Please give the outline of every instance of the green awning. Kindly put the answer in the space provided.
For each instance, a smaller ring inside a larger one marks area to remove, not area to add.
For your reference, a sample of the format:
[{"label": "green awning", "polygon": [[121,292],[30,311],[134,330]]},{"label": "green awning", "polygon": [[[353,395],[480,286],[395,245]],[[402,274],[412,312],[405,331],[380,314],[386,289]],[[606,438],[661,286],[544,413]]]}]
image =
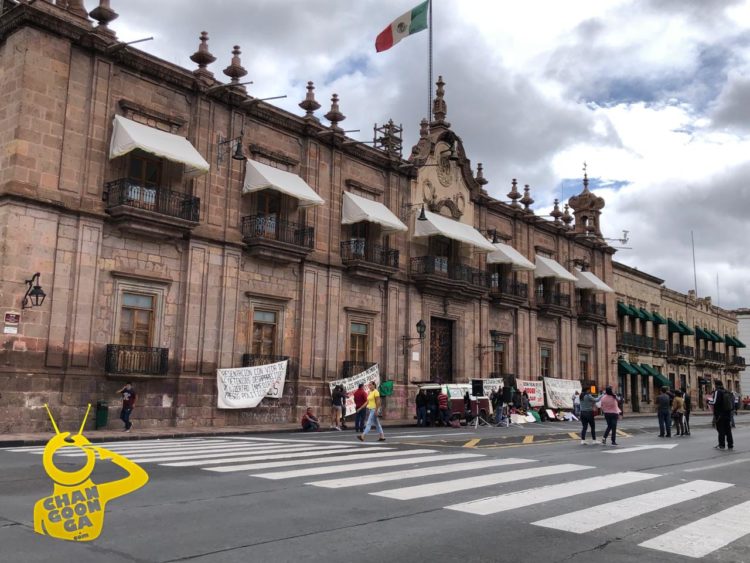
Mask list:
[{"label": "green awning", "polygon": [[630,316],[637,317],[639,316],[637,312],[636,308],[632,307],[628,305],[623,302],[618,301],[617,306],[618,314],[625,316]]},{"label": "green awning", "polygon": [[667,320],[658,313],[654,311],[653,310],[652,315],[654,318],[656,323],[659,324],[667,324],[668,322]]},{"label": "green awning", "polygon": [[708,334],[704,330],[697,326],[695,327],[696,337],[697,339],[701,339],[711,341],[715,340],[713,338],[713,337]]},{"label": "green awning", "polygon": [[639,308],[635,306],[631,306],[631,308],[633,312],[635,317],[644,320],[650,320],[644,310]]},{"label": "green awning", "polygon": [[618,369],[623,375],[623,373],[631,375],[635,375],[640,373],[640,371],[636,370],[630,363],[623,359],[618,360]]},{"label": "green awning", "polygon": [[644,318],[654,323],[657,323],[657,321],[653,314],[647,310],[643,308],[640,308],[639,310],[641,314],[641,318]]},{"label": "green awning", "polygon": [[745,348],[746,346],[739,338],[735,337],[733,337],[733,338],[737,344],[736,345],[736,346],[741,348]]},{"label": "green awning", "polygon": [[695,334],[693,330],[689,327],[682,321],[678,321],[678,323],[682,330],[681,332],[685,335],[693,335]]},{"label": "green awning", "polygon": [[631,366],[639,373],[643,376],[648,376],[649,374],[648,370],[647,370],[637,363],[633,362],[631,362]]},{"label": "green awning", "polygon": [[679,326],[678,322],[674,321],[673,319],[669,318],[667,322],[668,328],[668,332],[673,333],[683,333],[683,329]]},{"label": "green awning", "polygon": [[710,332],[713,336],[715,341],[718,342],[725,342],[724,338],[717,332],[713,330],[709,330],[708,332]]},{"label": "green awning", "polygon": [[664,386],[668,388],[672,388],[672,384],[669,378],[660,373],[655,369],[651,367],[653,377],[655,382],[661,386]]}]

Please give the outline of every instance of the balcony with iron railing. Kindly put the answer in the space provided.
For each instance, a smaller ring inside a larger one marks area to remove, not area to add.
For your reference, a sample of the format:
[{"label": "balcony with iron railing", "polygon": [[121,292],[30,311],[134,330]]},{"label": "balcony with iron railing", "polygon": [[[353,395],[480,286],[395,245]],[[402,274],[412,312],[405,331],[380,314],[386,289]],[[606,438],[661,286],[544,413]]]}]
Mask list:
[{"label": "balcony with iron railing", "polygon": [[242,218],[241,227],[242,237],[250,255],[274,262],[290,263],[302,261],[312,250],[314,246],[314,227],[304,225],[280,219],[274,215],[258,214]]},{"label": "balcony with iron railing", "polygon": [[378,365],[374,362],[368,362],[346,361],[342,361],[341,378],[349,378],[359,374],[376,365]]},{"label": "balcony with iron railing", "polygon": [[161,348],[137,346],[108,344],[106,350],[105,370],[108,375],[147,376],[166,376],[168,372],[168,364],[169,348]]},{"label": "balcony with iron railing", "polygon": [[528,284],[514,281],[511,277],[505,277],[497,273],[489,275],[490,286],[489,287],[490,296],[495,305],[515,307],[522,304],[526,303],[528,299]]},{"label": "balcony with iron railing", "polygon": [[545,291],[542,287],[538,287],[535,293],[535,303],[541,314],[555,315],[556,316],[570,314],[571,302],[570,295],[556,291]]},{"label": "balcony with iron railing", "polygon": [[681,362],[679,361],[686,362],[695,358],[695,351],[693,347],[683,345],[677,343],[667,342],[667,357],[672,361]]},{"label": "balcony with iron railing", "polygon": [[606,321],[607,311],[606,304],[588,300],[579,299],[577,302],[576,312],[580,321],[587,321],[600,323]]},{"label": "balcony with iron railing", "polygon": [[663,354],[666,353],[667,345],[667,341],[661,339],[655,338],[654,339],[654,350],[658,352]]},{"label": "balcony with iron railing", "polygon": [[724,364],[726,360],[726,354],[710,350],[702,349],[698,349],[696,357],[696,363],[703,364],[708,364],[715,365]]},{"label": "balcony with iron railing", "polygon": [[349,274],[358,277],[383,281],[398,271],[400,254],[398,250],[376,244],[372,241],[364,239],[350,239],[340,242],[341,256],[342,262],[345,266]]},{"label": "balcony with iron railing", "polygon": [[641,350],[653,352],[654,351],[658,351],[657,346],[657,340],[652,337],[626,332],[618,334],[617,341],[618,345],[626,347],[636,348]]},{"label": "balcony with iron railing", "polygon": [[128,230],[148,234],[173,237],[188,232],[199,224],[200,218],[200,199],[192,196],[161,187],[145,187],[128,179],[119,179],[105,184],[102,198],[105,203],[105,209],[112,219]]},{"label": "balcony with iron railing", "polygon": [[441,295],[459,294],[470,297],[477,297],[487,293],[489,284],[489,277],[487,272],[449,260],[447,257],[432,256],[412,257],[410,264],[410,276],[420,290]]},{"label": "balcony with iron railing", "polygon": [[742,356],[735,355],[729,356],[728,354],[726,364],[727,369],[741,370],[746,368],[746,359]]}]

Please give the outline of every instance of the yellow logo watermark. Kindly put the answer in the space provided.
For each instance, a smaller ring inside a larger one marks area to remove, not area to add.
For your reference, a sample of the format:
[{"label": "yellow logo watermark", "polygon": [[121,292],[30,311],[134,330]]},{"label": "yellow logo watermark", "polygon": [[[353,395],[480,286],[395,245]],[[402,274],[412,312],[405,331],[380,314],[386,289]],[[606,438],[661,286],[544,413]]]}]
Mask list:
[{"label": "yellow logo watermark", "polygon": [[[96,539],[103,529],[105,509],[108,502],[137,490],[148,482],[148,475],[141,467],[115,452],[91,444],[82,432],[91,407],[90,403],[78,433],[72,436],[67,432],[60,432],[49,409],[45,404],[56,433],[46,444],[43,455],[43,463],[46,473],[54,481],[53,494],[36,502],[34,509],[34,531],[40,534],[71,541],[90,541]],[[97,461],[97,453],[99,460],[110,460],[127,472],[128,476],[120,480],[97,484],[89,478]],[[76,447],[83,451],[86,459],[84,467],[75,471],[63,471],[54,464],[53,457],[58,450],[67,447]]]}]

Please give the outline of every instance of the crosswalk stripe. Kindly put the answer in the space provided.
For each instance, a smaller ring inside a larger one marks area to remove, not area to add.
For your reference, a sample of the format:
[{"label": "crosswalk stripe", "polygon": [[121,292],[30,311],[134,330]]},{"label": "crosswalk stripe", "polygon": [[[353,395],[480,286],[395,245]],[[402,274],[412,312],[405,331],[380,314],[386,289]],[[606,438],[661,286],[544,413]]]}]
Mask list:
[{"label": "crosswalk stripe", "polygon": [[[323,456],[341,454],[351,452],[351,448],[344,446],[330,446],[330,450],[324,452],[322,448],[312,451],[304,451],[296,453],[276,453],[269,455],[260,455],[244,456],[229,458],[206,459],[194,461],[182,461],[171,463],[161,463],[161,465],[171,467],[182,467],[201,466],[217,464],[236,463],[280,459],[293,459],[318,456]],[[392,448],[378,448],[378,451],[389,450]]]},{"label": "crosswalk stripe", "polygon": [[469,471],[494,467],[528,463],[535,461],[530,459],[508,458],[504,459],[493,459],[437,466],[423,467],[410,470],[403,470],[355,477],[330,479],[305,483],[313,486],[334,489],[374,484],[384,482],[452,473],[463,471]]},{"label": "crosswalk stripe", "polygon": [[750,533],[750,500],[740,504],[716,513],[643,542],[638,546],[693,558],[701,558]]},{"label": "crosswalk stripe", "polygon": [[[228,440],[219,440],[201,438],[197,439],[173,440],[138,440],[107,442],[92,442],[92,445],[109,449],[114,451],[121,449],[151,447],[162,447],[168,445],[191,444],[211,442],[214,443],[228,443]],[[20,453],[43,453],[45,446],[26,446],[28,447],[10,448],[6,448],[2,450]]]},{"label": "crosswalk stripe", "polygon": [[[226,454],[226,456],[251,455],[256,456],[260,454],[274,454],[293,453],[303,451],[310,451],[310,448],[305,446],[276,446],[267,448],[253,449],[249,449],[238,447],[231,450],[227,450],[215,452],[190,452],[183,454],[176,452],[160,454],[142,455],[133,455],[129,456],[130,460],[136,462],[142,461],[149,462],[178,461],[196,459],[208,459]],[[322,449],[335,448],[345,449],[340,446],[326,446]]]},{"label": "crosswalk stripe", "polygon": [[337,456],[329,458],[317,458],[309,460],[276,462],[268,463],[225,466],[210,468],[203,468],[207,471],[221,472],[252,471],[262,469],[281,467],[292,465],[306,465],[333,462],[358,460],[379,457],[397,457],[409,455],[419,455],[429,453],[435,453],[435,450],[423,449],[403,451],[390,451],[383,453],[372,451],[365,453]]},{"label": "crosswalk stripe", "polygon": [[429,456],[425,456],[415,459],[404,459],[394,460],[372,461],[361,463],[345,464],[276,472],[256,474],[250,476],[276,480],[327,474],[348,472],[360,470],[364,471],[375,468],[417,464],[420,463],[482,457],[484,457],[483,454],[440,454]]},{"label": "crosswalk stripe", "polygon": [[[120,450],[110,450],[128,456],[149,456],[147,455],[159,456],[167,454],[182,453],[188,454],[192,453],[209,452],[220,452],[226,450],[236,450],[245,449],[249,450],[262,448],[265,449],[275,448],[279,449],[295,447],[289,444],[271,445],[265,445],[228,444],[216,445],[198,445],[181,448],[179,447],[152,449],[122,451]],[[65,457],[79,457],[87,455],[82,451],[78,450],[59,454]],[[300,445],[300,448],[310,446]]]},{"label": "crosswalk stripe", "polygon": [[559,516],[533,522],[534,525],[575,533],[584,533],[684,502],[692,500],[732,486],[732,484],[701,480],[697,480],[671,487],[587,508]]},{"label": "crosswalk stripe", "polygon": [[522,480],[530,478],[560,474],[591,469],[595,467],[573,464],[560,464],[550,466],[530,468],[445,481],[428,483],[420,485],[399,488],[369,493],[373,495],[400,500],[409,500],[483,487]]},{"label": "crosswalk stripe", "polygon": [[488,515],[550,501],[595,491],[603,490],[618,486],[660,477],[661,475],[636,472],[623,472],[607,475],[603,475],[569,482],[529,489],[457,504],[444,507],[448,509],[479,515]]}]

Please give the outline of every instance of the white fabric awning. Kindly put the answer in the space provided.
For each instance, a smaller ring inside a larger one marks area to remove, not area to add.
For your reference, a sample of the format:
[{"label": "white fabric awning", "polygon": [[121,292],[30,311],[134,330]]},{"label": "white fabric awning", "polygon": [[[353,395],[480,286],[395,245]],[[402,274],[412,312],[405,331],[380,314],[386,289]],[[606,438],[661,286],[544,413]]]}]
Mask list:
[{"label": "white fabric awning", "polygon": [[527,259],[519,252],[511,246],[503,243],[493,243],[495,251],[487,255],[487,264],[512,264],[512,270],[523,270],[530,271],[535,269],[535,265]]},{"label": "white fabric awning", "polygon": [[242,194],[268,189],[272,189],[291,196],[297,199],[300,207],[309,207],[325,204],[324,200],[298,175],[249,159],[247,162]]},{"label": "white fabric awning", "polygon": [[540,256],[536,256],[535,261],[536,265],[535,274],[535,278],[546,278],[551,277],[561,281],[570,281],[574,282],[578,280],[573,274],[568,271],[561,265],[553,259]]},{"label": "white fabric awning", "polygon": [[186,176],[195,176],[207,173],[210,168],[209,164],[186,138],[135,122],[120,116],[114,116],[113,131],[111,139],[109,159],[113,159],[129,153],[135,149],[139,149],[170,161],[184,164]]},{"label": "white fabric awning", "polygon": [[442,235],[448,238],[472,245],[478,250],[485,252],[493,252],[495,248],[482,234],[471,226],[425,210],[425,215],[428,220],[422,221],[415,217],[415,237],[427,237],[435,235]]},{"label": "white fabric awning", "polygon": [[376,223],[381,225],[383,233],[402,231],[408,231],[407,226],[400,221],[386,206],[381,203],[358,196],[348,192],[344,192],[343,197],[342,224],[352,224],[366,221]]},{"label": "white fabric awning", "polygon": [[574,269],[573,272],[577,279],[575,284],[577,288],[591,290],[592,292],[607,293],[614,293],[614,290],[594,274],[591,272]]}]

